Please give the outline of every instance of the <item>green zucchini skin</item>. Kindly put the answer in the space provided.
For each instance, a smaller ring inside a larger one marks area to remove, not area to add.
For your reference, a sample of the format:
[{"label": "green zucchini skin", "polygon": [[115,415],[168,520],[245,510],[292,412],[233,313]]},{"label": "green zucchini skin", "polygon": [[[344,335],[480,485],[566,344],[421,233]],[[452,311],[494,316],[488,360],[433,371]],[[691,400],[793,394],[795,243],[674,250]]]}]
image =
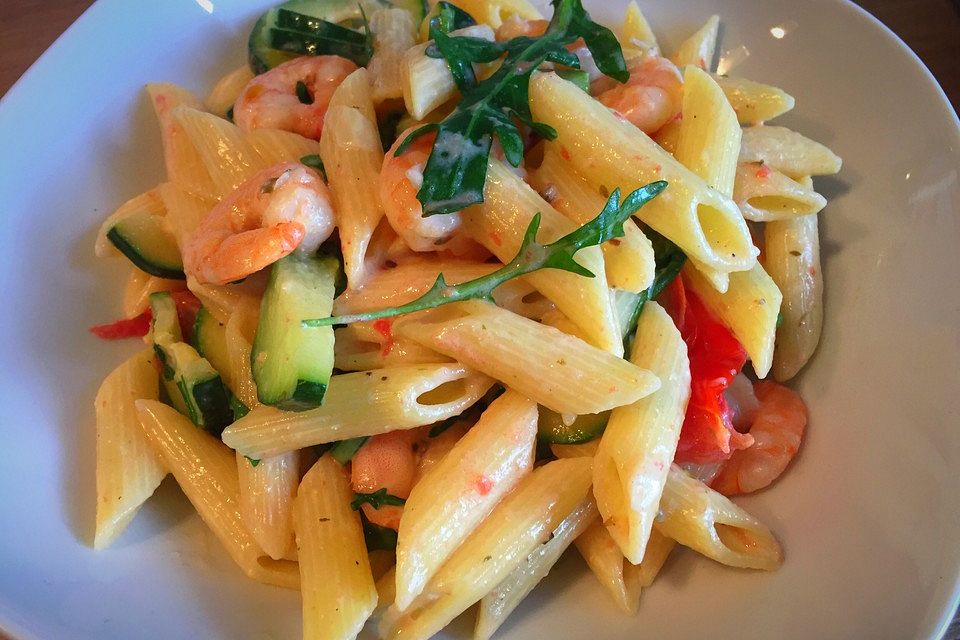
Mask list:
[{"label": "green zucchini skin", "polygon": [[150,295],[152,317],[152,338],[155,352],[163,366],[162,379],[171,404],[199,427],[217,436],[233,421],[234,415],[230,402],[230,396],[217,370],[190,345],[183,342],[178,320],[176,303],[168,292],[159,292]]},{"label": "green zucchini skin", "polygon": [[263,403],[294,411],[314,408],[321,405],[333,368],[333,354],[334,337],[332,327],[304,327],[301,322],[306,319],[327,317],[331,314],[336,280],[340,270],[340,262],[334,257],[307,257],[293,253],[274,264],[261,304],[259,321],[251,354],[251,366],[259,400]]},{"label": "green zucchini skin", "polygon": [[161,218],[147,213],[138,213],[118,221],[106,234],[108,240],[139,269],[153,276],[169,279],[185,279],[182,261],[176,241],[168,231],[163,227]]},{"label": "green zucchini skin", "polygon": [[577,444],[587,442],[600,437],[606,427],[610,412],[609,411],[598,414],[588,414],[577,416],[571,425],[564,425],[561,415],[544,407],[540,407],[538,423],[538,439],[553,444]]}]

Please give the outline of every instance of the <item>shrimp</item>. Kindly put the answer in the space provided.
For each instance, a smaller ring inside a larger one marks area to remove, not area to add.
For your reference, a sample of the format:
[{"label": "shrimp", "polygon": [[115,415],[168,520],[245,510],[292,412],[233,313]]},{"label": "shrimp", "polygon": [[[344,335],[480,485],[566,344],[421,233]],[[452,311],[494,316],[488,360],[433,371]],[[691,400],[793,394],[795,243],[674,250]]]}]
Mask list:
[{"label": "shrimp", "polygon": [[385,215],[390,224],[396,232],[412,250],[420,252],[437,251],[446,248],[453,235],[461,225],[460,213],[454,213],[424,217],[421,205],[416,196],[423,179],[423,171],[430,154],[435,134],[421,136],[411,143],[399,157],[395,155],[396,149],[413,129],[407,129],[397,140],[385,157],[380,176],[380,195]]},{"label": "shrimp", "polygon": [[326,112],[332,95],[343,80],[358,68],[352,61],[335,55],[299,57],[284,63],[252,79],[243,90],[234,105],[234,121],[241,130],[248,131],[260,128],[270,128],[290,131],[315,140],[320,139]]},{"label": "shrimp", "polygon": [[[419,436],[418,430],[399,430],[371,437],[359,450],[353,458],[351,465],[351,480],[353,491],[360,493],[372,493],[381,489],[386,489],[387,493],[404,499],[408,497],[413,486],[417,471],[417,457],[413,447]],[[398,530],[403,509],[399,506],[385,505],[377,509],[365,502],[361,508],[369,521],[377,525]]]},{"label": "shrimp", "polygon": [[797,452],[803,437],[807,421],[807,412],[804,402],[796,392],[774,382],[759,381],[753,387],[760,404],[755,411],[749,433],[754,439],[754,444],[746,449],[735,451],[714,480],[712,487],[726,496],[753,492],[768,486],[781,475]]},{"label": "shrimp", "polygon": [[294,251],[309,255],[317,250],[322,242],[330,236],[334,228],[334,215],[330,195],[324,182],[312,169],[295,162],[286,162],[268,168],[258,173],[221,201],[207,214],[183,248],[184,271],[200,283],[223,284],[240,280],[266,267]]},{"label": "shrimp", "polygon": [[650,134],[657,131],[680,114],[682,106],[682,76],[678,68],[667,59],[657,56],[645,56],[630,61],[630,77],[627,83],[610,87],[610,83],[604,78],[594,83],[592,89],[601,103],[615,111],[644,132]]}]

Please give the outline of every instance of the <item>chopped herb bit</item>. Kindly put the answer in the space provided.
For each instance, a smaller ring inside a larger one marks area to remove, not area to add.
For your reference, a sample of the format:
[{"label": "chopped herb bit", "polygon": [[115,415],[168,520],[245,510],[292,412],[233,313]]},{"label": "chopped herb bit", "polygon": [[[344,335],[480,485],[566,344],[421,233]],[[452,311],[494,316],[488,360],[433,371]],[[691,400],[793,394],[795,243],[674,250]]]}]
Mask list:
[{"label": "chopped herb bit", "polygon": [[369,504],[375,509],[379,509],[384,506],[402,506],[406,503],[404,499],[388,493],[386,488],[382,488],[372,493],[355,493],[355,498],[351,503],[351,508],[358,511],[363,503]]},{"label": "chopped herb bit", "polygon": [[686,261],[686,255],[674,244],[669,240],[651,229],[647,228],[643,230],[651,240],[653,246],[655,258],[655,274],[654,281],[650,287],[636,296],[636,302],[628,322],[624,326],[623,336],[626,354],[630,352],[630,346],[643,308],[646,301],[656,299],[660,294],[680,272]]},{"label": "chopped herb bit", "polygon": [[260,194],[267,194],[272,193],[274,189],[279,178],[272,178],[267,180],[261,185],[260,190]]},{"label": "chopped herb bit", "polygon": [[361,519],[363,532],[366,546],[368,551],[381,550],[392,551],[396,549],[397,543],[397,533],[395,530],[377,525],[369,522],[361,511]]},{"label": "chopped herb bit", "polygon": [[317,171],[323,178],[326,182],[328,180],[324,165],[321,158],[318,154],[310,154],[300,158],[300,163]]},{"label": "chopped herb bit", "polygon": [[345,464],[350,461],[357,452],[367,440],[368,436],[339,441],[331,450],[331,456],[341,464]]},{"label": "chopped herb bit", "polygon": [[[557,132],[547,125],[533,121],[529,105],[529,79],[542,63],[548,62],[579,69],[579,58],[565,47],[582,37],[601,72],[625,83],[629,76],[619,43],[610,30],[592,21],[579,0],[553,0],[554,14],[545,34],[539,37],[522,36],[500,42],[465,36],[453,36],[448,33],[457,21],[451,5],[442,8],[430,21],[430,35],[434,42],[427,50],[427,55],[445,60],[462,97],[454,111],[440,123],[426,125],[415,130],[398,146],[396,154],[400,155],[413,140],[432,131],[437,135],[423,173],[423,181],[416,197],[422,202],[423,216],[452,213],[482,201],[488,158],[495,136],[499,141],[508,162],[517,167],[523,156],[523,138],[516,122],[524,123],[544,138],[554,139]],[[488,79],[478,80],[474,71],[474,63],[489,63],[502,58],[504,62]]]},{"label": "chopped herb bit", "polygon": [[628,195],[621,205],[619,189],[615,190],[597,217],[569,234],[548,245],[541,245],[535,239],[539,228],[540,214],[534,216],[526,231],[520,248],[515,258],[501,268],[485,276],[457,285],[447,285],[442,272],[429,291],[410,303],[370,312],[325,318],[304,320],[303,325],[312,327],[345,324],[395,316],[436,307],[454,302],[473,299],[490,299],[494,289],[508,280],[545,268],[554,268],[593,278],[594,274],[575,261],[574,256],[582,248],[599,245],[608,240],[624,236],[623,222],[644,204],[658,195],[668,184],[659,180],[640,188]]},{"label": "chopped herb bit", "polygon": [[297,81],[295,88],[296,95],[302,104],[310,105],[314,103],[314,98],[306,84],[302,81]]},{"label": "chopped herb bit", "polygon": [[459,7],[446,1],[442,1],[437,4],[437,14],[440,18],[441,22],[441,27],[446,31],[456,30],[472,26],[477,24],[475,19],[468,13]]},{"label": "chopped herb bit", "polygon": [[234,122],[234,106],[231,106],[226,112],[225,116],[228,121],[233,122]]},{"label": "chopped herb bit", "polygon": [[260,459],[255,459],[251,458],[248,456],[244,456],[249,462],[252,467],[256,467],[261,461]]},{"label": "chopped herb bit", "polygon": [[781,309],[781,311],[778,311],[778,312],[775,324],[775,328],[779,329],[782,324],[784,320],[783,314]]}]

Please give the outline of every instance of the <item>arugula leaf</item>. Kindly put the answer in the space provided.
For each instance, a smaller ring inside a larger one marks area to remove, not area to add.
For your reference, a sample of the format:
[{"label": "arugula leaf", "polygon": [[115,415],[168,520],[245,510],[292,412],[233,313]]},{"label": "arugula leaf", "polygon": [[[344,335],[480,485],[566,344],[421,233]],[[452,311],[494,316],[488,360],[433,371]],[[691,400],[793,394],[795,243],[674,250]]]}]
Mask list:
[{"label": "arugula leaf", "polygon": [[630,352],[630,348],[643,307],[647,301],[656,299],[660,294],[679,274],[686,261],[686,255],[672,242],[652,229],[646,228],[643,232],[650,238],[654,249],[655,261],[655,274],[654,281],[647,290],[637,294],[631,314],[627,322],[623,326],[623,337],[626,354]]},{"label": "arugula leaf", "polygon": [[310,154],[300,158],[299,162],[319,172],[325,181],[328,180],[324,165],[321,158],[318,154]]},{"label": "arugula leaf", "polygon": [[403,305],[369,312],[302,321],[303,326],[312,327],[345,324],[395,316],[436,307],[454,302],[472,299],[489,299],[496,287],[511,279],[545,268],[559,269],[587,277],[595,277],[592,273],[574,260],[575,253],[585,247],[598,245],[611,239],[624,236],[623,222],[641,207],[659,194],[668,184],[664,181],[658,181],[644,186],[628,195],[621,205],[619,189],[615,189],[597,217],[569,234],[547,245],[541,245],[535,239],[539,229],[540,213],[534,216],[525,233],[518,253],[509,263],[488,275],[457,285],[447,285],[442,272],[427,292],[415,300]]},{"label": "arugula leaf", "polygon": [[[610,30],[592,21],[579,0],[553,0],[555,11],[545,33],[541,37],[520,36],[504,42],[491,42],[478,38],[448,35],[454,21],[443,8],[430,22],[430,35],[434,42],[427,50],[427,55],[445,59],[462,97],[454,111],[442,122],[421,127],[410,134],[397,148],[396,155],[400,155],[412,141],[423,135],[435,132],[436,138],[423,173],[423,181],[417,195],[425,216],[452,213],[482,201],[489,154],[495,137],[501,143],[507,161],[517,167],[522,159],[523,140],[516,122],[524,123],[542,137],[553,139],[557,133],[546,124],[533,121],[529,106],[529,81],[533,72],[546,62],[579,69],[579,59],[565,47],[582,37],[601,71],[622,82],[630,78],[619,44]],[[494,62],[503,56],[503,63],[488,79],[478,81],[473,64]]]},{"label": "arugula leaf", "polygon": [[438,2],[436,10],[437,14],[440,18],[443,29],[447,31],[456,30],[472,26],[477,24],[475,19],[468,13],[459,7],[451,3],[442,0]]},{"label": "arugula leaf", "polygon": [[382,550],[392,551],[396,549],[398,539],[396,530],[370,523],[361,511],[361,517],[362,527],[367,551]]},{"label": "arugula leaf", "polygon": [[388,493],[385,487],[371,493],[355,493],[355,498],[351,503],[352,510],[359,510],[362,504],[366,503],[371,505],[375,509],[379,509],[383,506],[402,506],[406,503],[404,499]]}]

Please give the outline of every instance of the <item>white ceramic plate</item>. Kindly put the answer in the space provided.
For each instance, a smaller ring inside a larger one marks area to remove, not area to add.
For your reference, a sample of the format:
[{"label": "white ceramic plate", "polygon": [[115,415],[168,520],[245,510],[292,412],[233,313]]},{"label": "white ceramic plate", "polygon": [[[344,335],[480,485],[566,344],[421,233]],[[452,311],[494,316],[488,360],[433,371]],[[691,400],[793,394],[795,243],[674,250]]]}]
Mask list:
[{"label": "white ceramic plate", "polygon": [[[797,109],[781,121],[829,145],[845,159],[841,177],[817,182],[831,202],[823,217],[827,315],[822,346],[799,386],[812,411],[808,436],[794,469],[772,490],[743,502],[783,540],[787,560],[779,572],[768,574],[727,569],[689,553],[678,554],[643,598],[640,616],[628,618],[617,611],[577,558],[568,556],[507,624],[501,638],[638,638],[927,638],[941,634],[957,601],[960,543],[960,416],[954,404],[960,391],[960,252],[960,132],[956,117],[929,73],[899,40],[867,14],[843,0],[671,0],[643,2],[668,51],[714,11],[724,18],[722,51],[741,61],[735,73],[782,86],[797,98]],[[91,248],[98,221],[118,203],[158,182],[162,174],[159,136],[141,86],[149,80],[172,80],[203,92],[220,73],[242,62],[247,29],[265,1],[189,0],[144,3],[100,0],[56,43],[0,103],[2,225],[0,229],[0,280],[7,307],[0,321],[1,416],[0,505],[0,629],[22,639],[187,638],[289,638],[300,634],[298,595],[254,584],[241,576],[169,480],[111,550],[93,553],[93,395],[102,377],[136,345],[98,342],[85,329],[118,316],[120,271],[115,263],[94,261]],[[595,17],[617,23],[624,0],[591,4]]]}]

